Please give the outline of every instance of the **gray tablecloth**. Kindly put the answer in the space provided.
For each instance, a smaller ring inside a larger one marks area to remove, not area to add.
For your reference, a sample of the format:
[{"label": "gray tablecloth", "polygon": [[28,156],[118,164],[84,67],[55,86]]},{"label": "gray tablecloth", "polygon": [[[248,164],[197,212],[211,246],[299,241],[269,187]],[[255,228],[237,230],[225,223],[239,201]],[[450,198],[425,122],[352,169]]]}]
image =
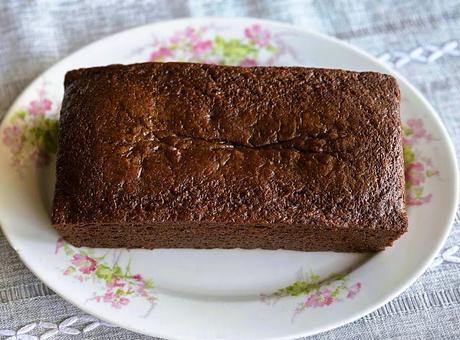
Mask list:
[{"label": "gray tablecloth", "polygon": [[[460,48],[458,39],[460,34],[460,2],[455,0],[436,1],[428,0],[401,1],[315,0],[246,1],[242,0],[218,1],[176,1],[117,0],[94,1],[0,1],[0,115],[4,114],[15,98],[33,78],[63,57],[90,42],[123,29],[176,17],[214,15],[223,16],[249,16],[273,19],[288,22],[335,36],[378,56],[395,67],[423,92],[439,113],[455,143],[460,146]],[[460,221],[457,216],[453,231],[443,249],[428,271],[406,292],[377,311],[355,322],[314,337],[320,339],[456,339],[460,338]],[[142,339],[146,337],[118,328],[111,328],[80,317],[83,313],[59,297],[36,278],[21,262],[4,237],[0,234],[0,332],[0,340],[28,325],[32,328],[37,321],[43,323],[34,329],[23,328],[18,338],[45,333],[44,326],[71,324],[71,329],[83,330],[85,325],[92,324],[95,329],[86,328],[86,332],[74,336],[63,333],[72,333],[68,326],[54,331],[57,338],[120,339]]]}]

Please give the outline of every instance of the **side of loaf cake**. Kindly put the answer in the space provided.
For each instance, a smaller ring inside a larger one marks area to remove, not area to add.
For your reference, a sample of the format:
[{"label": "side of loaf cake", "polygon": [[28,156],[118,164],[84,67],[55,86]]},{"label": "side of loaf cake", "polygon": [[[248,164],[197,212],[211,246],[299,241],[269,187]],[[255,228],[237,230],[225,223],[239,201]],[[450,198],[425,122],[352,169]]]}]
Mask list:
[{"label": "side of loaf cake", "polygon": [[52,224],[66,240],[77,246],[144,248],[255,248],[312,251],[376,251],[390,245],[407,230],[408,223],[404,199],[404,177],[399,106],[399,90],[394,77],[377,73],[295,67],[255,67],[249,68],[183,63],[144,63],[131,65],[116,65],[70,71],[65,78],[65,93],[61,111],[57,161],[57,177],[52,217]]}]

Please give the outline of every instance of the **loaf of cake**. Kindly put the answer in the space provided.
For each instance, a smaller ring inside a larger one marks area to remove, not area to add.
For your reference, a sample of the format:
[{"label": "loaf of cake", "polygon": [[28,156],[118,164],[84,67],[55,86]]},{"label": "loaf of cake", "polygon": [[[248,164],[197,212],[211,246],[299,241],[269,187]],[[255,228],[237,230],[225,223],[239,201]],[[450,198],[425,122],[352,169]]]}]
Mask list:
[{"label": "loaf of cake", "polygon": [[362,252],[383,250],[407,230],[408,224],[404,198],[404,176],[399,107],[399,89],[394,77],[378,73],[296,67],[237,67],[184,63],[143,63],[81,69],[68,72],[65,78],[65,93],[61,111],[57,161],[57,178],[51,222],[65,240],[77,246],[143,248],[254,248],[311,251],[338,251]]}]

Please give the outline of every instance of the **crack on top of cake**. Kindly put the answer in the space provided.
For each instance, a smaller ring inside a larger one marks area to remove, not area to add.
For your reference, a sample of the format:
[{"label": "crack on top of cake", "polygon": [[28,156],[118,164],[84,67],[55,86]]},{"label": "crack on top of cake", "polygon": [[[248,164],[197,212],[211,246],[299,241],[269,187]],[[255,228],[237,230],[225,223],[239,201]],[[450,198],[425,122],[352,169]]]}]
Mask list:
[{"label": "crack on top of cake", "polygon": [[[246,144],[221,138],[207,138],[189,135],[177,134],[171,133],[163,136],[151,133],[149,137],[143,136],[142,139],[135,138],[129,141],[124,141],[120,143],[113,143],[113,145],[128,148],[122,153],[127,154],[131,154],[137,144],[144,143],[164,144],[173,149],[187,149],[192,143],[197,141],[203,143],[207,146],[211,146],[211,150],[218,149],[228,149],[226,150],[237,149],[266,150],[292,151],[304,154],[320,154],[329,155],[338,158],[339,153],[326,151],[328,141],[335,140],[341,137],[337,136],[332,138],[325,138],[326,136],[331,137],[329,132],[325,133],[318,134],[314,137],[307,137],[303,138],[299,136],[285,140],[268,143],[261,145]],[[158,150],[157,145],[154,149],[154,151]]]}]

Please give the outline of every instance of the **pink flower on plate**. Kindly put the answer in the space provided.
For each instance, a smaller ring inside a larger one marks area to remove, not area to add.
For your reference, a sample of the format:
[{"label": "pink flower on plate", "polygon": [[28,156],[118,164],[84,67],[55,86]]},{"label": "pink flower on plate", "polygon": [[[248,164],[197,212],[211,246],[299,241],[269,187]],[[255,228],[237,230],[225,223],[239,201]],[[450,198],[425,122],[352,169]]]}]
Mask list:
[{"label": "pink flower on plate", "polygon": [[47,111],[51,109],[52,105],[51,101],[45,98],[43,98],[39,100],[34,100],[30,102],[28,110],[31,116],[39,116],[44,115]]},{"label": "pink flower on plate", "polygon": [[117,288],[124,287],[125,285],[125,283],[119,278],[113,278],[112,281],[111,281],[107,283],[107,287],[112,288]]},{"label": "pink flower on plate", "polygon": [[422,163],[418,162],[414,162],[407,165],[406,164],[405,171],[405,175],[406,181],[413,185],[418,185],[422,184],[425,180],[424,170],[424,166]]},{"label": "pink flower on plate", "polygon": [[197,35],[197,31],[195,28],[188,26],[185,31],[185,36],[190,42],[194,42],[198,40],[199,38],[198,33]]},{"label": "pink flower on plate", "polygon": [[351,299],[360,291],[362,284],[359,282],[358,282],[348,288],[347,298]]},{"label": "pink flower on plate", "polygon": [[170,43],[175,44],[179,43],[180,39],[181,41],[182,35],[181,33],[175,33],[174,35],[170,37],[170,40],[169,38]]},{"label": "pink flower on plate", "polygon": [[120,309],[121,307],[126,305],[130,302],[128,298],[124,297],[119,297],[119,298],[113,301],[112,302],[112,307],[117,308],[115,309]]},{"label": "pink flower on plate", "polygon": [[162,58],[173,56],[173,52],[171,49],[162,46],[155,51],[150,54],[150,61],[154,61],[164,59]]},{"label": "pink flower on plate", "polygon": [[257,24],[256,24],[246,28],[244,32],[246,37],[252,42],[257,45],[261,47],[263,47],[267,45],[269,41],[270,37],[270,32],[266,30],[263,30],[261,26]]},{"label": "pink flower on plate", "polygon": [[315,308],[317,307],[321,307],[331,305],[334,301],[334,299],[331,294],[332,293],[330,289],[328,288],[324,288],[319,291],[315,293],[310,295],[305,302],[306,306]]},{"label": "pink flower on plate", "polygon": [[136,274],[132,276],[133,279],[137,281],[142,281],[142,276],[140,274]]},{"label": "pink flower on plate", "polygon": [[63,273],[63,275],[69,275],[75,272],[75,269],[73,267],[69,266]]},{"label": "pink flower on plate", "polygon": [[96,270],[97,262],[92,258],[86,255],[82,255],[77,253],[78,254],[74,254],[71,261],[75,266],[79,267],[79,271],[84,274],[89,274],[92,272]]},{"label": "pink flower on plate", "polygon": [[[102,301],[107,303],[111,303],[112,307],[119,309],[123,306],[127,305],[129,303],[129,299],[123,296],[118,295],[110,291],[105,293],[102,297]],[[95,298],[97,302],[101,301],[101,297],[97,297]]]},{"label": "pink flower on plate", "polygon": [[11,125],[13,126],[8,126],[4,128],[3,133],[3,142],[5,145],[12,146],[16,146],[21,144],[22,133],[22,129],[19,126],[15,125]]},{"label": "pink flower on plate", "polygon": [[136,291],[138,295],[143,297],[147,296],[147,293],[144,287],[145,286],[141,286],[139,287],[138,287]]},{"label": "pink flower on plate", "polygon": [[244,59],[240,62],[240,66],[247,67],[252,67],[257,65],[257,61],[254,59],[250,58],[246,58]]},{"label": "pink flower on plate", "polygon": [[430,194],[426,196],[417,198],[418,197],[414,197],[409,194],[406,198],[406,204],[410,206],[418,206],[431,202],[432,196],[432,194]]},{"label": "pink flower on plate", "polygon": [[424,128],[424,124],[422,119],[410,119],[406,122],[411,131],[411,135],[409,136],[413,138],[413,139],[417,139],[424,138],[428,141],[432,139],[431,135],[427,133],[426,129]]},{"label": "pink flower on plate", "polygon": [[412,141],[413,143],[412,139],[409,138],[403,135],[402,138],[402,142],[403,146],[407,145],[411,145],[413,144]]},{"label": "pink flower on plate", "polygon": [[58,253],[63,246],[64,245],[64,241],[63,238],[59,238],[56,243],[55,250],[55,254],[59,254]]},{"label": "pink flower on plate", "polygon": [[192,47],[192,52],[194,56],[200,56],[205,53],[211,51],[212,49],[213,44],[211,40],[203,40],[195,43]]}]

